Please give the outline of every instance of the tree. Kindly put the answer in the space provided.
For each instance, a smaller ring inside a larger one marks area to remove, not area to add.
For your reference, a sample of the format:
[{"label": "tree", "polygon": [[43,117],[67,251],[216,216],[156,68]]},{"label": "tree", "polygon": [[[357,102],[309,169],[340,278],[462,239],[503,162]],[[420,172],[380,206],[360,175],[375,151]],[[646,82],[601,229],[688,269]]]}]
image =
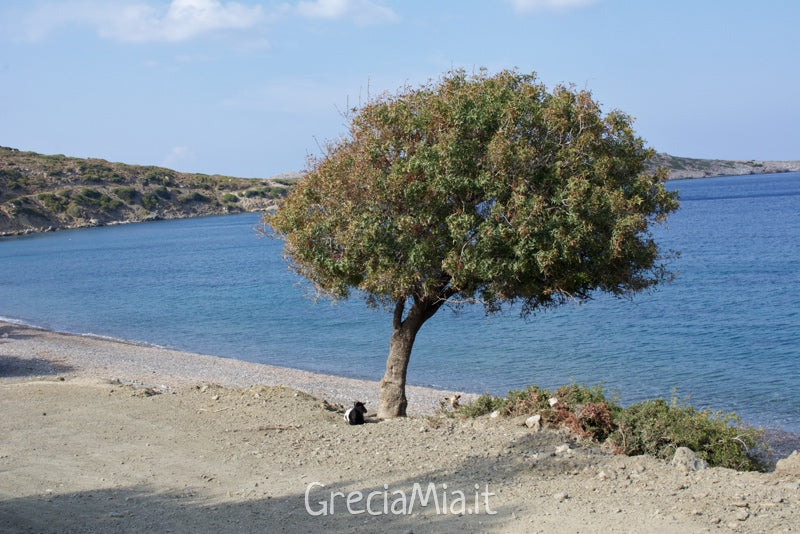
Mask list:
[{"label": "tree", "polygon": [[645,173],[644,162],[654,154],[632,130],[630,117],[616,110],[604,115],[590,93],[559,85],[550,92],[532,75],[507,70],[491,76],[485,70],[473,75],[454,70],[433,83],[380,96],[349,112],[349,135],[326,145],[323,156],[309,159],[309,169],[276,213],[264,220],[285,243],[284,252],[297,273],[310,280],[321,295],[346,299],[356,289],[370,305],[383,305],[393,311],[393,327],[385,374],[380,384],[379,418],[405,416],[407,402],[405,394],[406,372],[415,338],[421,326],[446,304],[481,303],[490,314],[518,304],[522,316],[570,301],[585,301],[597,290],[625,297],[671,278],[649,228],[678,208],[677,196],[664,190],[665,172]]}]

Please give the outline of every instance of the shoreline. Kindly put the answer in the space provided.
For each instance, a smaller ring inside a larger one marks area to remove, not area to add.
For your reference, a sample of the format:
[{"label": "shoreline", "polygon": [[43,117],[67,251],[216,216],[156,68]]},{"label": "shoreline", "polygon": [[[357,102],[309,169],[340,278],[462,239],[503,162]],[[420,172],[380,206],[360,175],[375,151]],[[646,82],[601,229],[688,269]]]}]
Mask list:
[{"label": "shoreline", "polygon": [[[365,402],[370,413],[377,410],[379,382],[301,370],[210,355],[181,351],[154,345],[89,334],[59,332],[5,318],[0,318],[0,383],[40,376],[53,376],[67,380],[78,379],[117,380],[125,384],[168,390],[191,387],[200,384],[212,384],[227,387],[246,387],[255,385],[283,386],[302,391],[323,400],[348,406],[357,400]],[[472,393],[406,385],[409,415],[430,414],[439,408],[439,400],[458,392],[465,399],[478,397]]]},{"label": "shoreline", "polygon": [[[118,381],[124,384],[167,391],[207,384],[230,388],[256,386],[283,386],[304,392],[320,399],[347,407],[357,400],[365,403],[370,413],[377,412],[379,382],[211,355],[183,351],[152,344],[87,333],[59,332],[6,317],[0,317],[0,383],[39,376],[51,376],[67,380],[93,379]],[[430,415],[439,408],[441,399],[460,393],[463,402],[473,400],[480,395],[472,392],[440,389],[407,384],[408,415]],[[778,459],[800,449],[800,434],[764,425],[765,437]],[[3,357],[13,358],[4,363]]]}]

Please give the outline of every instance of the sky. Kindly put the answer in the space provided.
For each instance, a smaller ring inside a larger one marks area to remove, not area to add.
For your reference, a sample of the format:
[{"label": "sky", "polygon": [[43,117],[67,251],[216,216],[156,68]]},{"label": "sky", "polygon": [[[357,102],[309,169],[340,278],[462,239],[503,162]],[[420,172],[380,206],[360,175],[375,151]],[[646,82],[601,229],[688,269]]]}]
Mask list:
[{"label": "sky", "polygon": [[343,112],[382,93],[435,80],[451,69],[534,72],[549,89],[561,83],[590,90],[605,112],[618,108],[635,118],[634,129],[655,150],[685,157],[780,160],[800,158],[800,0],[293,0],[289,1],[243,0],[1,0],[0,5],[0,145],[47,154],[100,158],[123,163],[164,166],[181,171],[248,177],[267,177],[305,169],[308,154],[319,155],[323,144],[348,132]]}]

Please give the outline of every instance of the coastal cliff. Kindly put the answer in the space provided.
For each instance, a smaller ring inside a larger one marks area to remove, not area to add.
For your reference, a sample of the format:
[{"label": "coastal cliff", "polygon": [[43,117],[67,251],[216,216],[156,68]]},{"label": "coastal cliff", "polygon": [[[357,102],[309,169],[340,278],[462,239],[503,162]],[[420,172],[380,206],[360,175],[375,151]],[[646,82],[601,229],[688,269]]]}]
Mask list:
[{"label": "coastal cliff", "polygon": [[267,179],[249,179],[215,175],[183,173],[160,167],[131,165],[110,162],[100,159],[86,159],[19,151],[13,148],[0,147],[0,236],[4,236],[63,229],[235,213],[262,211],[273,208],[278,200],[286,194],[296,180],[296,176],[288,175]]}]

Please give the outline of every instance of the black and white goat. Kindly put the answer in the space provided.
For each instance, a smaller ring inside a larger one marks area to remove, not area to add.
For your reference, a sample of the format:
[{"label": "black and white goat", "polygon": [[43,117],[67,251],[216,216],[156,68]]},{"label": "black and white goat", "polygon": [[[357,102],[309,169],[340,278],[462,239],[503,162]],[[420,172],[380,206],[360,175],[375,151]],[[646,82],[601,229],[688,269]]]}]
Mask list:
[{"label": "black and white goat", "polygon": [[367,410],[363,402],[356,401],[353,407],[346,410],[344,414],[344,419],[351,425],[359,425],[365,423],[364,415],[366,414]]}]

